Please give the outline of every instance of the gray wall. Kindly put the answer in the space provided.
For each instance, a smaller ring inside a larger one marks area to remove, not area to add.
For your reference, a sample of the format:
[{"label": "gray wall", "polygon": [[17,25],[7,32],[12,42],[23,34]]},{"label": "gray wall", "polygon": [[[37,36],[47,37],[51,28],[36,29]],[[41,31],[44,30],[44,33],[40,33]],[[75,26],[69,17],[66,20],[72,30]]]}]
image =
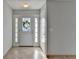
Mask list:
[{"label": "gray wall", "polygon": [[[47,17],[46,12],[46,4],[44,5],[43,6],[40,10],[40,46],[45,54],[47,54],[47,19],[46,15]],[[43,22],[43,20],[44,20],[44,21]]]},{"label": "gray wall", "polygon": [[76,20],[75,15],[76,17],[75,12],[75,8],[76,10],[75,5],[75,0],[47,0],[47,6],[48,12],[47,10],[48,14],[47,12],[48,18],[48,54],[52,55],[50,54],[55,55],[70,55],[75,54],[76,50],[76,40],[75,35],[76,37],[75,30],[76,32],[75,28],[76,24],[75,26],[76,21],[75,18]]},{"label": "gray wall", "polygon": [[3,38],[3,54],[4,56],[11,47],[12,45],[12,12],[11,8],[7,5],[6,0],[3,0],[3,35],[4,33]]}]

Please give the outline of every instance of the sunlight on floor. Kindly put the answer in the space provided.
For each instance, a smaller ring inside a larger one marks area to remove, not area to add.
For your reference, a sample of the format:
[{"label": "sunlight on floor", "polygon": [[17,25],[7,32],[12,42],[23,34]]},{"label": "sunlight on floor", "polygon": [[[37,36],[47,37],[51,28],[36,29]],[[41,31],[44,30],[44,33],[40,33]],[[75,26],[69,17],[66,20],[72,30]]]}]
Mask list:
[{"label": "sunlight on floor", "polygon": [[15,47],[17,48],[12,48],[4,58],[5,59],[46,59],[46,57],[43,53],[40,48],[36,47]]}]

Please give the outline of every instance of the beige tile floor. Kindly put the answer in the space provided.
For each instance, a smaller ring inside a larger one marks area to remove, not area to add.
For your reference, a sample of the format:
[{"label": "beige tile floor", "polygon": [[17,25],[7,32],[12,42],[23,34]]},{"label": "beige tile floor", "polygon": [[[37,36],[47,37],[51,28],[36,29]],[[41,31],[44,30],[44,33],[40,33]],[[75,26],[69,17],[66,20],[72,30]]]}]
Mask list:
[{"label": "beige tile floor", "polygon": [[[4,58],[5,59],[46,59],[41,50],[39,47],[14,47],[16,48],[12,48],[7,54]],[[56,58],[48,58],[51,59],[77,59],[74,57],[58,57],[60,58],[56,57],[58,58],[54,57]]]},{"label": "beige tile floor", "polygon": [[4,58],[5,59],[46,59],[43,54],[40,48],[36,47],[14,47],[16,48],[12,48],[7,54]]}]

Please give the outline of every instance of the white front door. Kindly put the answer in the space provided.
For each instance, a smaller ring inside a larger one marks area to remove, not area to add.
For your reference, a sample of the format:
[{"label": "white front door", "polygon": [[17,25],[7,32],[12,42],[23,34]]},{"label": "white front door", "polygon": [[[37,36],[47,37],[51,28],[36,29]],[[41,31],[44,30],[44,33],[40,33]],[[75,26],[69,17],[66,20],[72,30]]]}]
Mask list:
[{"label": "white front door", "polygon": [[[39,25],[39,17],[29,16],[31,17],[27,16],[16,16],[16,14],[13,18],[16,20],[14,21],[13,19],[13,29],[16,29],[14,30],[13,31],[13,40],[14,38],[13,42],[13,46],[39,46],[40,44],[39,36],[40,38],[39,34],[40,30]],[[28,19],[28,23],[27,21]],[[15,23],[14,24],[14,22],[15,22]],[[27,23],[27,24],[26,25],[26,23]]]},{"label": "white front door", "polygon": [[24,16],[25,17],[22,16],[20,17],[18,17],[18,40],[19,46],[39,46],[39,18],[32,17],[28,17]]},{"label": "white front door", "polygon": [[18,34],[19,46],[33,46],[34,40],[32,34],[33,36],[32,30],[33,32],[32,27],[32,22],[31,24],[32,20],[31,22],[32,19],[27,17],[20,17],[18,21]]}]

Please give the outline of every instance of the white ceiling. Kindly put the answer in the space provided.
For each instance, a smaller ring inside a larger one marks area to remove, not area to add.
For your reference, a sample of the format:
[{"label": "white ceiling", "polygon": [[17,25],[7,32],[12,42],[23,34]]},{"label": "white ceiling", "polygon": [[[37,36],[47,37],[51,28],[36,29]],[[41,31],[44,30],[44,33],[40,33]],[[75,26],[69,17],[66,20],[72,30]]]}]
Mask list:
[{"label": "white ceiling", "polygon": [[[40,9],[46,2],[46,0],[7,0],[7,1],[9,5],[12,9]],[[28,8],[24,8],[23,6],[26,2],[27,3],[30,5]]]}]

